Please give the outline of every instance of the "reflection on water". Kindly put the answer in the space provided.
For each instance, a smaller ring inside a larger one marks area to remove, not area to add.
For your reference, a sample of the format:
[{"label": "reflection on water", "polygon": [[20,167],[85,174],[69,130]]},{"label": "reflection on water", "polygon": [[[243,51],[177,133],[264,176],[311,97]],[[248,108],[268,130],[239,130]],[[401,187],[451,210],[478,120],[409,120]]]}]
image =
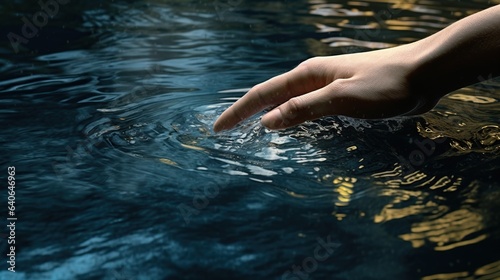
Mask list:
[{"label": "reflection on water", "polygon": [[440,137],[446,137],[452,140],[450,144],[455,150],[463,153],[476,152],[497,154],[500,147],[500,131],[498,120],[490,118],[490,116],[495,116],[498,108],[498,101],[496,94],[498,91],[498,86],[492,87],[486,91],[479,91],[472,89],[463,89],[458,91],[445,97],[438,107],[432,112],[426,115],[427,124],[417,126],[422,136],[433,139]]},{"label": "reflection on water", "polygon": [[479,268],[474,271],[464,271],[452,273],[444,273],[423,277],[422,280],[441,280],[464,279],[479,279],[483,280],[490,279],[497,279],[500,275],[500,260],[483,266]]},{"label": "reflection on water", "polygon": [[[446,95],[434,110],[421,116],[369,121],[337,116],[329,117],[282,131],[269,131],[259,124],[260,113],[234,129],[216,134],[211,130],[216,117],[255,84],[291,68],[310,56],[339,54],[391,47],[420,39],[465,16],[496,3],[444,1],[236,1],[121,1],[72,3],[65,6],[14,56],[6,36],[0,36],[0,95],[2,166],[16,165],[19,184],[18,272],[13,276],[0,269],[0,279],[281,279],[285,272],[299,266],[305,274],[291,274],[301,279],[497,279],[500,267],[497,251],[500,233],[498,175],[500,138],[498,80],[478,77],[480,83]],[[23,15],[29,18],[40,8],[27,1],[0,4],[1,32],[21,32]],[[322,262],[314,254],[319,239],[335,242],[335,250]]]},{"label": "reflection on water", "polygon": [[417,248],[422,246],[425,244],[425,240],[437,244],[435,250],[439,251],[450,250],[460,246],[463,246],[480,242],[486,238],[486,233],[470,239],[466,239],[467,236],[474,234],[482,230],[483,228],[481,215],[472,212],[466,209],[461,209],[453,212],[449,213],[442,217],[433,221],[423,222],[412,226],[411,233],[400,236],[402,239],[411,242],[413,247]]},{"label": "reflection on water", "polygon": [[[403,219],[410,216],[423,214],[427,216],[426,220],[412,224],[410,233],[399,235],[401,239],[411,242],[413,248],[423,247],[428,242],[434,245],[434,250],[439,251],[451,250],[457,247],[475,243],[485,239],[487,234],[479,234],[484,230],[483,218],[481,214],[472,209],[472,205],[477,202],[476,194],[478,186],[476,181],[467,186],[462,185],[463,178],[446,176],[439,178],[420,172],[415,172],[405,176],[405,180],[397,179],[389,179],[396,174],[385,173],[375,174],[374,177],[388,180],[383,183],[390,188],[381,190],[380,196],[387,196],[392,198],[391,203],[384,206],[381,212],[373,219],[377,223],[385,222],[397,219]],[[450,192],[464,191],[464,188],[468,191],[459,209],[454,210],[442,202]],[[431,197],[425,190],[442,192],[442,194]]]}]

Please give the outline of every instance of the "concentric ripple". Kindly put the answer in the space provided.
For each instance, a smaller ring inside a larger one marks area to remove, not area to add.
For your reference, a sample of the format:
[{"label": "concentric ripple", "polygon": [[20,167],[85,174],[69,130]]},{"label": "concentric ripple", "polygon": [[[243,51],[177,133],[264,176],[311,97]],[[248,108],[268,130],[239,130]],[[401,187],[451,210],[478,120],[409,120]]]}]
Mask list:
[{"label": "concentric ripple", "polygon": [[[403,121],[369,122],[340,117],[331,117],[301,125],[290,129],[279,131],[272,131],[265,128],[259,123],[262,112],[243,122],[234,129],[215,134],[212,128],[217,117],[248,89],[237,89],[213,93],[169,93],[148,97],[132,105],[103,107],[85,127],[84,132],[95,146],[104,144],[116,151],[129,156],[152,159],[168,165],[186,170],[209,171],[234,175],[250,176],[255,180],[268,180],[271,175],[307,175],[311,181],[315,181],[326,173],[330,174],[337,167],[345,168],[341,163],[353,158],[363,141],[355,139],[357,133],[367,129],[377,132],[377,126],[383,125],[384,129],[399,130]],[[364,166],[357,160],[350,160],[353,164],[352,169],[358,170]]]},{"label": "concentric ripple", "polygon": [[[234,175],[253,175],[270,176],[282,173],[288,174],[294,172],[298,165],[310,162],[321,162],[326,160],[324,151],[314,146],[313,140],[332,138],[336,132],[317,123],[309,123],[297,129],[277,132],[268,130],[259,124],[260,113],[231,130],[220,133],[213,133],[212,126],[217,117],[237,99],[227,94],[241,95],[246,89],[219,93],[215,96],[207,94],[167,94],[148,98],[134,105],[114,108],[99,108],[97,117],[84,128],[87,136],[94,144],[103,143],[130,156],[155,159],[172,166],[190,170],[207,170],[216,166],[217,170]],[[269,164],[274,161],[280,161],[284,164]],[[335,123],[330,123],[332,127],[339,126]]]}]

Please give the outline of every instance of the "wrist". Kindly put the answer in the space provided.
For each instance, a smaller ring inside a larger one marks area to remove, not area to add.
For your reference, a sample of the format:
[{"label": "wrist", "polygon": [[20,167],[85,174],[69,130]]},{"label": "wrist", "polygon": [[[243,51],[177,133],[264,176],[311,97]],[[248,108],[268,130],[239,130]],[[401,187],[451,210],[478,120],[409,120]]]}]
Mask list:
[{"label": "wrist", "polygon": [[498,14],[500,10],[500,5],[498,5],[463,19],[428,37],[410,44],[407,46],[409,54],[413,54],[411,58],[411,73],[409,80],[412,87],[416,90],[426,99],[438,99],[450,92],[471,84],[479,82],[485,78],[500,75],[500,28],[500,18]]}]

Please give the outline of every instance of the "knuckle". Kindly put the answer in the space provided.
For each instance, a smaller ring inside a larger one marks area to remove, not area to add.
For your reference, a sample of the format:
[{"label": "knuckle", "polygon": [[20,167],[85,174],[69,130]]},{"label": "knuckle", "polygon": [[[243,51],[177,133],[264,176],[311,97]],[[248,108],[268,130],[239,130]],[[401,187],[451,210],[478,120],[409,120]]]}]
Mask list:
[{"label": "knuckle", "polygon": [[309,71],[313,70],[318,63],[318,57],[312,57],[314,58],[310,58],[302,62],[296,67],[300,69],[300,70],[309,72]]},{"label": "knuckle", "polygon": [[252,103],[251,106],[254,106],[260,108],[265,107],[273,103],[274,97],[265,86],[261,83],[254,86],[252,88],[249,92],[251,92],[252,99]]},{"label": "knuckle", "polygon": [[254,85],[250,90],[251,92],[255,92],[257,93],[262,91],[262,83],[261,83]]},{"label": "knuckle", "polygon": [[324,86],[327,83],[320,77],[324,77],[324,73],[325,63],[323,57],[314,57],[306,60],[299,64],[296,68],[296,70],[300,75],[303,79],[308,80],[308,84],[313,84],[316,88]]},{"label": "knuckle", "polygon": [[338,79],[334,82],[328,85],[329,91],[333,93],[338,96],[342,96],[347,95],[349,91],[349,87],[352,86],[352,81],[349,79]]},{"label": "knuckle", "polygon": [[239,110],[235,110],[235,109],[231,107],[229,108],[228,109],[229,113],[232,114],[237,121],[238,122],[239,122],[245,119],[244,113],[243,115]]},{"label": "knuckle", "polygon": [[263,88],[262,84],[256,84],[258,85],[254,85],[248,92],[253,95],[260,96],[263,94]]}]

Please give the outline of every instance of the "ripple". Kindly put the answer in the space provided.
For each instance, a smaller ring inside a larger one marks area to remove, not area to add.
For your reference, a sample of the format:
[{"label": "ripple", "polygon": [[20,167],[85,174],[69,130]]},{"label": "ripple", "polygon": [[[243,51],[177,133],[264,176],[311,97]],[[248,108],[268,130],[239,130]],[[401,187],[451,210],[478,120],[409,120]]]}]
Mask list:
[{"label": "ripple", "polygon": [[232,130],[214,133],[212,127],[217,117],[248,89],[244,88],[220,91],[215,93],[195,91],[141,94],[133,97],[133,103],[113,101],[97,109],[96,113],[81,119],[80,129],[88,140],[98,151],[101,161],[130,159],[132,166],[137,159],[142,159],[160,164],[169,170],[166,174],[175,174],[178,169],[190,172],[195,176],[223,176],[244,177],[257,182],[268,183],[285,196],[313,201],[320,199],[323,203],[328,202],[321,197],[331,196],[336,206],[345,206],[350,200],[362,197],[365,190],[356,190],[356,195],[346,193],[352,181],[338,182],[332,178],[349,178],[345,172],[355,172],[350,176],[355,180],[363,180],[363,176],[354,179],[356,173],[368,173],[381,165],[364,161],[376,156],[378,149],[370,148],[371,142],[357,139],[359,133],[387,134],[387,132],[396,133],[405,127],[406,118],[399,119],[372,121],[360,120],[344,117],[329,117],[306,123],[293,128],[277,131],[268,130],[259,123],[262,112],[243,122]]},{"label": "ripple", "polygon": [[427,242],[436,243],[435,251],[442,251],[451,250],[459,247],[477,243],[486,239],[487,235],[481,233],[484,229],[483,219],[481,215],[468,209],[461,209],[448,213],[439,219],[417,223],[412,226],[411,233],[399,236],[404,240],[410,242],[414,248],[418,248],[422,246]]},{"label": "ripple", "polygon": [[394,44],[379,42],[367,41],[349,38],[343,37],[335,37],[331,38],[327,38],[322,40],[322,42],[327,43],[331,47],[362,47],[372,49],[378,49],[387,48],[395,46]]},{"label": "ripple", "polygon": [[327,16],[353,17],[362,16],[372,16],[374,15],[373,11],[361,11],[355,8],[348,8],[350,7],[345,8],[340,4],[317,4],[310,7],[310,13],[314,15]]},{"label": "ripple", "polygon": [[216,95],[189,93],[179,94],[173,93],[150,96],[143,96],[141,101],[127,106],[99,108],[97,113],[82,130],[95,145],[102,143],[130,156],[154,159],[172,166],[188,170],[209,170],[236,175],[256,175],[260,177],[269,177],[281,174],[290,174],[300,170],[305,173],[304,164],[326,161],[324,150],[314,146],[314,141],[331,138],[334,134],[325,132],[335,127],[340,128],[337,123],[328,123],[329,127],[316,123],[309,123],[293,129],[278,132],[268,130],[260,125],[259,114],[242,123],[234,129],[220,133],[214,133],[212,127],[216,118],[236,100],[233,94],[240,94],[248,89],[239,89],[220,92]]},{"label": "ripple", "polygon": [[[12,55],[7,37],[1,42],[0,112],[5,113],[2,138],[4,162],[16,165],[23,185],[24,241],[19,260],[27,270],[18,273],[20,279],[128,278],[189,279],[219,279],[221,273],[232,279],[274,279],[314,253],[317,237],[330,236],[343,245],[310,276],[319,279],[404,279],[407,275],[430,276],[423,279],[498,278],[500,264],[494,250],[499,234],[497,175],[500,125],[498,121],[498,81],[477,77],[482,84],[449,94],[431,113],[418,117],[371,121],[336,116],[310,122],[284,131],[268,131],[259,124],[261,113],[229,131],[214,133],[211,128],[217,116],[254,84],[288,70],[307,57],[394,46],[427,36],[465,15],[490,5],[483,1],[418,2],[377,0],[328,3],[324,0],[284,1],[80,1],[64,7],[27,47],[41,53]],[[3,32],[20,32],[22,14],[33,9],[29,1],[20,0],[0,8]],[[430,149],[428,139],[447,138]],[[415,170],[405,173],[402,164],[404,159]],[[421,161],[412,161],[416,151],[425,156]],[[7,271],[0,273],[0,279],[8,278]],[[409,257],[425,261],[405,262]],[[431,264],[424,260],[440,260]],[[201,205],[200,194],[206,199]]]},{"label": "ripple", "polygon": [[[391,171],[377,173],[372,175],[388,187],[380,190],[380,196],[386,196],[392,199],[374,218],[375,224],[403,219],[413,216],[423,217],[420,221],[412,224],[408,233],[400,234],[400,238],[411,243],[412,247],[419,248],[426,246],[432,246],[435,251],[446,251],[480,242],[486,239],[488,235],[485,231],[487,225],[485,221],[484,212],[476,207],[478,183],[474,181],[467,185],[463,183],[463,178],[454,176],[434,176],[421,171],[417,171],[403,176],[400,166]],[[458,209],[445,201],[457,196],[462,201]]]},{"label": "ripple", "polygon": [[443,273],[426,276],[421,278],[423,280],[442,280],[465,279],[482,279],[480,280],[497,279],[500,275],[500,261],[496,261],[485,265],[478,268],[474,271],[462,271],[451,273]]}]

